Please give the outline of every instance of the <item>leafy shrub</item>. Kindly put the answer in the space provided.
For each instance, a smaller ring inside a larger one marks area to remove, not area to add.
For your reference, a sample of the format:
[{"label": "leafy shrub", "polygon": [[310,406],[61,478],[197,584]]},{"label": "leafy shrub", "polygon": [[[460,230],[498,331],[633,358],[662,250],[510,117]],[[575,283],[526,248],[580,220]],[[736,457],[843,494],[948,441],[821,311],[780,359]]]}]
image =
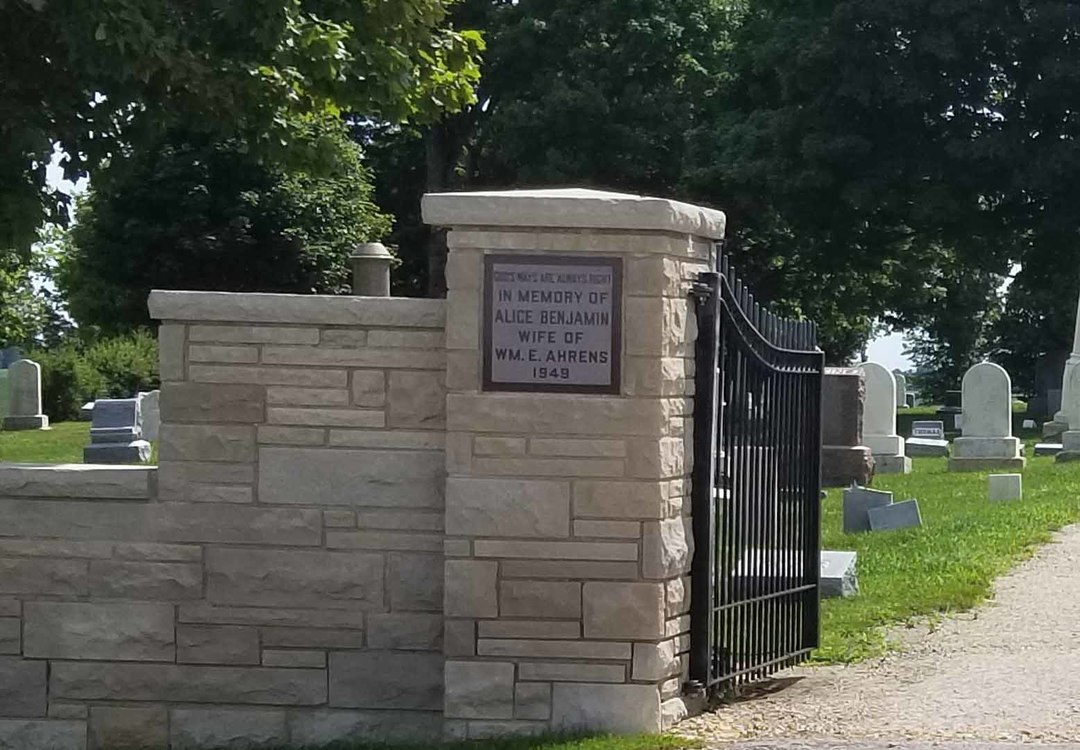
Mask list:
[{"label": "leafy shrub", "polygon": [[58,422],[76,419],[82,405],[97,398],[132,398],[137,392],[154,389],[159,386],[157,343],[152,334],[141,331],[129,335],[103,340],[87,346],[81,346],[71,343],[52,349],[34,351],[28,356],[41,365],[43,409],[52,421]]}]

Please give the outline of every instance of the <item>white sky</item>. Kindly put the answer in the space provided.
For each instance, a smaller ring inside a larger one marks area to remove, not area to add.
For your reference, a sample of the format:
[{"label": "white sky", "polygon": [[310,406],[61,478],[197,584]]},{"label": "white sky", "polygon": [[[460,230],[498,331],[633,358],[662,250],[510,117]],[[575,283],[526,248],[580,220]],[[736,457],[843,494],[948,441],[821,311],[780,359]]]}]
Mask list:
[{"label": "white sky", "polygon": [[894,333],[881,337],[871,342],[867,350],[868,360],[879,363],[891,371],[898,369],[906,371],[913,367],[913,362],[903,352],[904,346],[903,333]]}]

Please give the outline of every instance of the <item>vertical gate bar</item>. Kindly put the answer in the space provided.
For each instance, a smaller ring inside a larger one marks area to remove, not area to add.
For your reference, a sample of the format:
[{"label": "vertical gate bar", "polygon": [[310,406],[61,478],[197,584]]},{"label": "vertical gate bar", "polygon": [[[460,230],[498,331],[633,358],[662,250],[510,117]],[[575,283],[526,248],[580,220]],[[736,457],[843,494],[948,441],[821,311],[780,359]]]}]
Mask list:
[{"label": "vertical gate bar", "polygon": [[[821,457],[822,427],[821,412],[823,397],[824,373],[824,354],[819,354],[815,375],[808,380],[812,384],[811,399],[813,420],[810,425],[813,431],[811,435],[811,443],[816,449],[810,467],[812,480],[810,484],[814,495],[814,501],[811,507],[811,546],[816,550],[820,550],[821,542]],[[808,646],[820,646],[820,552],[818,552],[811,570],[813,587],[810,598],[810,611],[806,619],[810,632]]]},{"label": "vertical gate bar", "polygon": [[694,427],[694,459],[692,497],[693,531],[695,549],[692,565],[690,677],[706,686],[710,683],[709,654],[714,636],[711,626],[712,593],[710,589],[713,576],[711,551],[715,542],[714,470],[716,461],[718,369],[718,297],[719,275],[708,271],[699,277],[705,286],[698,298],[699,333],[696,348]]}]

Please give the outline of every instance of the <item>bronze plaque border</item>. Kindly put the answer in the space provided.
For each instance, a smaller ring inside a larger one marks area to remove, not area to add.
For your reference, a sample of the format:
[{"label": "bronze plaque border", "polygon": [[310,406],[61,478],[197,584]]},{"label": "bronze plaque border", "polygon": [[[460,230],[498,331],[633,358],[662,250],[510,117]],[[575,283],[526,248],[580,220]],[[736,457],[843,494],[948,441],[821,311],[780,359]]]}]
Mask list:
[{"label": "bronze plaque border", "polygon": [[[482,392],[564,393],[621,395],[623,287],[623,258],[599,255],[591,256],[496,254],[484,255],[482,358]],[[493,289],[492,268],[495,263],[518,265],[538,264],[572,266],[606,266],[612,270],[612,307],[611,350],[612,356],[610,385],[585,385],[550,383],[495,383],[491,381],[492,365],[492,337],[491,324],[493,312]]]}]

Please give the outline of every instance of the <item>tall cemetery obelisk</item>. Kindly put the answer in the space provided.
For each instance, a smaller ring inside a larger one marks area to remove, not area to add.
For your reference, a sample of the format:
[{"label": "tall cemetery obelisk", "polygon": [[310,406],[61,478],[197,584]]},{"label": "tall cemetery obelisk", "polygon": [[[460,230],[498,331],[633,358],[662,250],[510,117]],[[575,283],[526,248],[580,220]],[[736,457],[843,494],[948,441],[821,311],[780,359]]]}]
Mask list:
[{"label": "tall cemetery obelisk", "polygon": [[1078,300],[1078,308],[1073,340],[1072,352],[1066,363],[1062,385],[1061,408],[1054,416],[1052,422],[1044,425],[1044,436],[1059,434],[1067,430],[1080,431],[1080,300]]}]

